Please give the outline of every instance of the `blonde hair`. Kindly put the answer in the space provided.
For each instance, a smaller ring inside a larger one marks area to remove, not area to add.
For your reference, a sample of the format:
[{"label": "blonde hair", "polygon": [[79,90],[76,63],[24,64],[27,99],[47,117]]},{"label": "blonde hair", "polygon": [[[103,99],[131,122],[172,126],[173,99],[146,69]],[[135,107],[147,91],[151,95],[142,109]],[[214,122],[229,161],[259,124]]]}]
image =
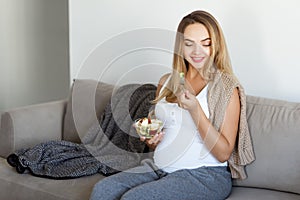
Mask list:
[{"label": "blonde hair", "polygon": [[232,74],[231,64],[225,40],[222,30],[218,22],[212,15],[205,11],[195,11],[185,16],[181,21],[178,26],[177,30],[173,56],[173,70],[171,74],[170,80],[164,88],[153,102],[156,103],[163,98],[167,97],[172,100],[176,98],[175,94],[176,94],[179,88],[179,73],[182,72],[186,73],[188,69],[188,65],[187,61],[183,58],[183,35],[186,27],[192,24],[198,23],[202,24],[207,28],[209,35],[211,39],[211,54],[209,59],[200,72],[203,78],[208,81],[212,79],[214,74],[216,70],[220,70],[222,72]]}]

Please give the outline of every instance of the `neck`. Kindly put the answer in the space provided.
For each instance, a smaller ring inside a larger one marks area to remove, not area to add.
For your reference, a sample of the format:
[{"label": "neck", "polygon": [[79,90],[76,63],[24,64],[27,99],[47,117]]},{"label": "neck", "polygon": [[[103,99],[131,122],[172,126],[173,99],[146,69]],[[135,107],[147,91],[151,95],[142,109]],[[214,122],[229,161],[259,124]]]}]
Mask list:
[{"label": "neck", "polygon": [[187,87],[192,93],[196,95],[197,94],[206,86],[207,82],[202,76],[200,72],[196,69],[192,67],[191,66],[187,72],[186,77],[186,78]]},{"label": "neck", "polygon": [[197,69],[193,68],[195,67],[190,67],[188,71],[187,70],[186,78],[191,81],[195,81],[194,80],[198,82],[200,81],[201,82],[206,82],[202,75],[201,71]]}]

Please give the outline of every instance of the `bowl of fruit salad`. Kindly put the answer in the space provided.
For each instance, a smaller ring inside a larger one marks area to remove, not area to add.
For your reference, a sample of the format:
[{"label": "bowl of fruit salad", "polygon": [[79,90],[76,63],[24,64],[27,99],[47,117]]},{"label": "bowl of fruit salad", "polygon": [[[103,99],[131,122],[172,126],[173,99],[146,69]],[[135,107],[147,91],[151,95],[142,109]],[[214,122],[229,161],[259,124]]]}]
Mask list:
[{"label": "bowl of fruit salad", "polygon": [[160,132],[161,131],[163,127],[163,123],[161,120],[157,119],[153,119],[145,117],[143,118],[142,118],[135,120],[134,125],[135,128],[139,136],[147,138],[152,138],[155,134]]}]

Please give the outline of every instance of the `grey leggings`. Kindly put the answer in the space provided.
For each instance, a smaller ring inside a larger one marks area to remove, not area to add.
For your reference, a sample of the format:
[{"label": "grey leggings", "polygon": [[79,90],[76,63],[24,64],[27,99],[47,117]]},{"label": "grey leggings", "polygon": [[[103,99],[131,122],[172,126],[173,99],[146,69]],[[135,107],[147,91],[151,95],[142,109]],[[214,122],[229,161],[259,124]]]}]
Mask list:
[{"label": "grey leggings", "polygon": [[151,161],[146,161],[140,166],[105,178],[98,182],[94,187],[90,199],[91,200],[157,200],[212,200],[224,199],[230,194],[232,185],[231,178],[231,174],[228,172],[227,167],[202,167],[195,169],[185,169],[176,171],[172,173],[166,173],[156,168]]}]

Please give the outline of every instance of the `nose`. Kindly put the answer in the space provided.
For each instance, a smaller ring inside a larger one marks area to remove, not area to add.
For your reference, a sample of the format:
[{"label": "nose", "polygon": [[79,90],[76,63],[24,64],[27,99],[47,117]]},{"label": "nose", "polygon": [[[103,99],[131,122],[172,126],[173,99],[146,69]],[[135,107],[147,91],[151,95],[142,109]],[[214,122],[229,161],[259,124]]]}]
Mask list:
[{"label": "nose", "polygon": [[193,49],[193,53],[196,55],[202,54],[204,51],[203,52],[203,47],[201,45],[197,44],[195,44]]}]

